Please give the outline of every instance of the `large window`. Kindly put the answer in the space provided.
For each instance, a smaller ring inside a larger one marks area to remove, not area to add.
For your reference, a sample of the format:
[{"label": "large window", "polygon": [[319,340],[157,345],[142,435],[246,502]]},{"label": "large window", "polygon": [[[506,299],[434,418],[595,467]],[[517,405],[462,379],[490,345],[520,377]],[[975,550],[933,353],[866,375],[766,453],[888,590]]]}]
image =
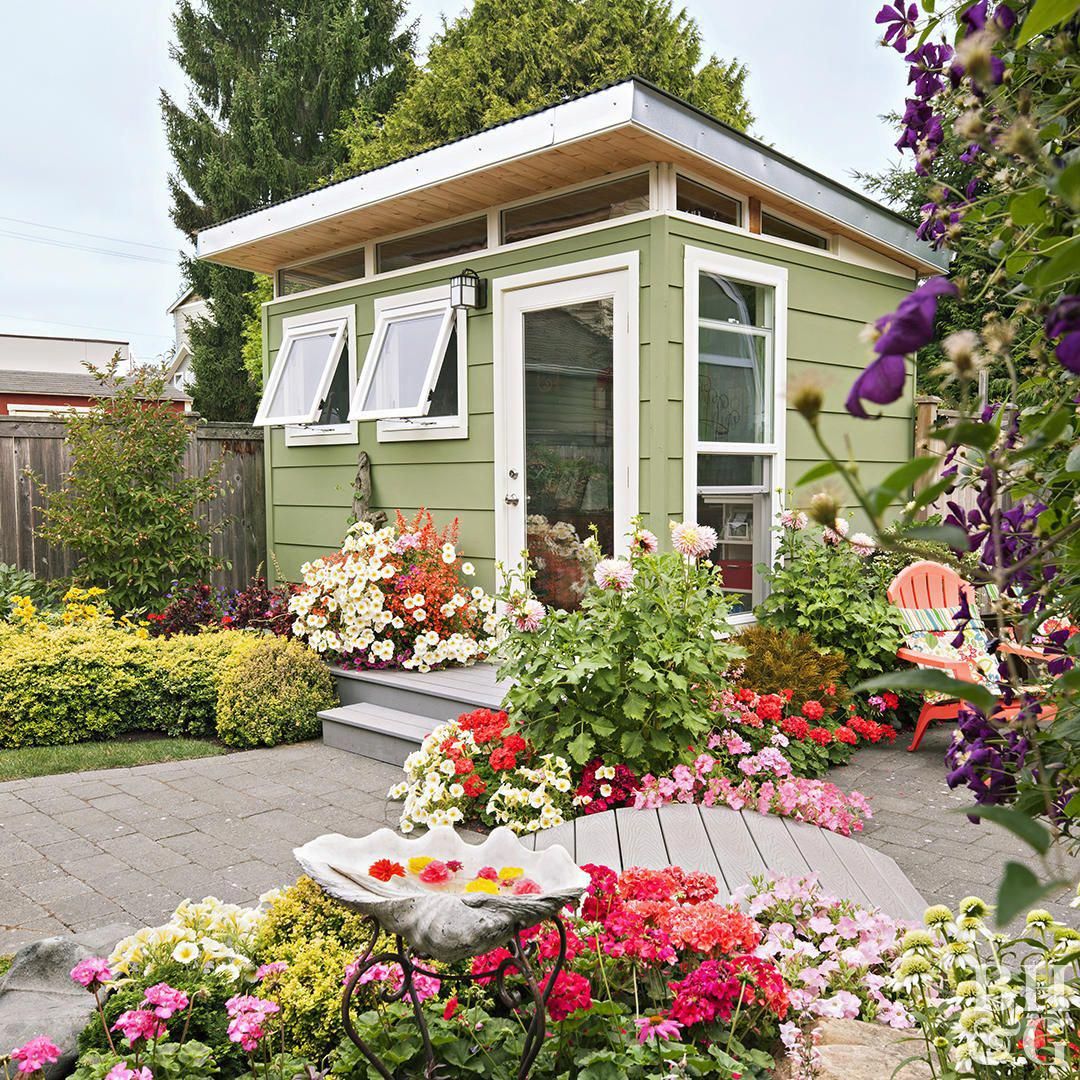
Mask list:
[{"label": "large window", "polygon": [[412,438],[458,438],[467,436],[466,367],[466,314],[450,308],[446,287],[376,300],[376,325],[353,400],[351,418],[361,420],[379,419],[378,438],[382,441],[399,441]]},{"label": "large window", "polygon": [[449,258],[483,249],[487,246],[487,219],[486,215],[379,243],[376,248],[376,271],[380,273],[406,268],[441,259]]},{"label": "large window", "polygon": [[711,557],[720,568],[726,588],[734,595],[736,619],[750,617],[750,611],[763,597],[762,582],[755,567],[772,560],[771,527],[777,504],[775,489],[783,484],[783,409],[776,404],[782,399],[786,325],[786,272],[780,268],[701,249],[686,248],[685,394],[685,517],[714,528],[721,542]]},{"label": "large window", "polygon": [[277,292],[279,296],[289,295],[328,285],[338,284],[365,277],[365,251],[362,247],[296,266],[284,268],[278,272]]},{"label": "large window", "polygon": [[767,211],[762,211],[761,218],[761,234],[779,238],[803,245],[828,251],[830,246],[829,238],[825,235],[795,224]]},{"label": "large window", "polygon": [[347,424],[350,365],[351,310],[336,309],[282,321],[283,337],[255,419],[255,425],[311,425],[336,428]]},{"label": "large window", "polygon": [[513,243],[556,232],[567,230],[648,210],[650,203],[650,178],[648,172],[573,191],[502,211],[502,243]]}]

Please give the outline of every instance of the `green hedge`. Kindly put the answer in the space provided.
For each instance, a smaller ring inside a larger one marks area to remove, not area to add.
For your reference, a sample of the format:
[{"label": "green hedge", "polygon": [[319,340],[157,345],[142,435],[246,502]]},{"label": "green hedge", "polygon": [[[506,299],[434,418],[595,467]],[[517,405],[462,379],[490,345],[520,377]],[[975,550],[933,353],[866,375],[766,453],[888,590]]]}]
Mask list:
[{"label": "green hedge", "polygon": [[[221,736],[232,745],[264,745],[314,736],[319,731],[315,712],[335,701],[330,674],[315,654],[300,644],[233,630],[153,639],[141,638],[127,630],[103,624],[19,628],[0,623],[0,748],[67,744],[87,740],[112,738],[129,731],[159,731],[172,736],[203,736],[218,733],[220,711],[227,719]],[[219,700],[225,670],[230,671],[230,690]],[[230,662],[235,652],[243,657],[238,666]]]}]

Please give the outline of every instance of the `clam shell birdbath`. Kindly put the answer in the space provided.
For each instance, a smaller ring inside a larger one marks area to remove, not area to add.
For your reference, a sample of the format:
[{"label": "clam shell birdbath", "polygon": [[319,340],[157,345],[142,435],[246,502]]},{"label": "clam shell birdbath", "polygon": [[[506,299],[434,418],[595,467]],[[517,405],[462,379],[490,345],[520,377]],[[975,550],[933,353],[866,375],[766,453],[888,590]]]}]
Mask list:
[{"label": "clam shell birdbath", "polygon": [[[579,900],[591,880],[558,845],[539,851],[528,850],[508,828],[497,828],[479,844],[469,844],[451,827],[437,827],[415,840],[384,828],[362,838],[326,834],[293,851],[302,868],[326,893],[369,918],[372,934],[366,952],[357,960],[343,993],[342,1012],[347,1033],[385,1080],[393,1080],[393,1075],[357,1034],[351,1020],[351,998],[362,974],[377,963],[398,963],[404,977],[397,988],[383,984],[375,992],[385,1003],[409,998],[424,1041],[428,1078],[439,1074],[413,975],[433,975],[443,981],[490,979],[493,991],[508,1009],[532,1006],[518,1078],[526,1078],[544,1039],[546,1000],[565,958],[566,935],[558,912]],[[547,920],[554,922],[560,938],[560,950],[541,990],[519,932]],[[484,953],[503,945],[512,954],[493,970],[461,976],[434,971],[417,962],[417,956],[451,963]],[[396,949],[374,954],[380,930],[395,937]],[[507,975],[517,974],[525,985],[507,986]]]}]

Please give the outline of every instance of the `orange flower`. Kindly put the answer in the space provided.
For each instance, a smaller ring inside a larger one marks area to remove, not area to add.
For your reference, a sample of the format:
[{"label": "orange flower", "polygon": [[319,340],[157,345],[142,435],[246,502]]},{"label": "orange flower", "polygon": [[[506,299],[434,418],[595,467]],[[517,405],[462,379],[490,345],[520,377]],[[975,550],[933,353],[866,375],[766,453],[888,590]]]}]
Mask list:
[{"label": "orange flower", "polygon": [[405,871],[403,866],[399,863],[383,858],[373,863],[368,870],[368,874],[378,880],[386,883],[396,876],[405,876]]}]

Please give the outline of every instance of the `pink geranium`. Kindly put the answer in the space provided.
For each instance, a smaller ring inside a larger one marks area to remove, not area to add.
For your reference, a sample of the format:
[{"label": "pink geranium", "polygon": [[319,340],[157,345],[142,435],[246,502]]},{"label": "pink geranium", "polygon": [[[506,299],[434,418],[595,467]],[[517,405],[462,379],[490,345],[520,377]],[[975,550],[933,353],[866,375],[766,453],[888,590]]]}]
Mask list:
[{"label": "pink geranium", "polygon": [[163,1020],[171,1018],[175,1013],[187,1008],[189,1001],[188,995],[184,992],[173,988],[166,983],[162,982],[148,988],[144,993],[143,1007],[152,1006],[153,1013],[159,1018]]},{"label": "pink geranium", "polygon": [[151,1070],[146,1066],[136,1069],[131,1068],[124,1062],[119,1062],[109,1070],[104,1080],[154,1080]]},{"label": "pink geranium", "polygon": [[119,1016],[113,1026],[113,1030],[118,1030],[133,1045],[140,1040],[150,1041],[158,1038],[166,1031],[166,1026],[156,1015],[153,1011],[139,1009],[125,1011]]},{"label": "pink geranium", "polygon": [[44,1069],[46,1065],[52,1064],[60,1059],[60,1049],[45,1036],[37,1036],[11,1052],[11,1060],[16,1063],[17,1072],[24,1074],[31,1074]]},{"label": "pink geranium", "polygon": [[87,957],[79,962],[70,972],[70,978],[92,993],[109,981],[113,976],[106,959],[99,957]]}]

